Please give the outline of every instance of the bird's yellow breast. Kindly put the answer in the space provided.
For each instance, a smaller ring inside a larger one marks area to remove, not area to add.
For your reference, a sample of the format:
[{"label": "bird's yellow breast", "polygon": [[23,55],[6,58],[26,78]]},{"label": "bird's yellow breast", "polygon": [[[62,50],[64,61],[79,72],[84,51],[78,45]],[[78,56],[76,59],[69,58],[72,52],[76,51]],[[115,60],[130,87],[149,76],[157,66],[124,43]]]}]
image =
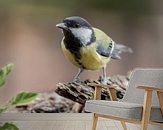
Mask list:
[{"label": "bird's yellow breast", "polygon": [[90,70],[94,70],[99,69],[103,67],[109,62],[110,58],[99,55],[96,51],[96,43],[92,43],[92,44],[86,47],[81,48],[81,52],[80,52],[82,56],[81,59],[81,61],[86,68]]},{"label": "bird's yellow breast", "polygon": [[96,43],[93,43],[88,46],[84,47],[81,48],[80,51],[81,58],[79,60],[81,64],[80,64],[77,62],[76,61],[74,56],[70,51],[66,49],[63,41],[62,41],[61,45],[65,56],[71,63],[80,68],[84,67],[86,69],[90,70],[94,70],[99,69],[103,67],[109,62],[110,58],[99,55],[96,51]]}]

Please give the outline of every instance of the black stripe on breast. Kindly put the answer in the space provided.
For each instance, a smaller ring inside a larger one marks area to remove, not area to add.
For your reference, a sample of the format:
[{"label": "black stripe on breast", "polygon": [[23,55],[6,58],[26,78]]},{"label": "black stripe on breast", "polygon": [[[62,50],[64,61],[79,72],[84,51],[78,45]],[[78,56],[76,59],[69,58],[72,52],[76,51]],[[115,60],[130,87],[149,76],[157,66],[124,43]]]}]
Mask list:
[{"label": "black stripe on breast", "polygon": [[82,46],[83,48],[83,46],[79,39],[75,38],[74,36],[69,33],[68,33],[64,35],[66,36],[65,37],[63,41],[67,50],[69,50],[73,55],[75,60],[78,64],[79,65],[84,69],[85,68],[83,64],[82,64],[80,60],[82,56],[81,57],[80,50]]}]

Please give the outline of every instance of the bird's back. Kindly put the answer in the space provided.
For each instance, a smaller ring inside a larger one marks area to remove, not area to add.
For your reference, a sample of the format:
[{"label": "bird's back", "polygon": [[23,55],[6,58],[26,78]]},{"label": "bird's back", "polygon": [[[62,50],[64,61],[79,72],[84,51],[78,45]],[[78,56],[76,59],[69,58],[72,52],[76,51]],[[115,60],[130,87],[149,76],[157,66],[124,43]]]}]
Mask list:
[{"label": "bird's back", "polygon": [[105,47],[109,47],[108,46],[112,41],[112,39],[106,34],[101,30],[97,28],[93,28],[93,29],[95,33],[96,39],[96,43],[100,44]]}]

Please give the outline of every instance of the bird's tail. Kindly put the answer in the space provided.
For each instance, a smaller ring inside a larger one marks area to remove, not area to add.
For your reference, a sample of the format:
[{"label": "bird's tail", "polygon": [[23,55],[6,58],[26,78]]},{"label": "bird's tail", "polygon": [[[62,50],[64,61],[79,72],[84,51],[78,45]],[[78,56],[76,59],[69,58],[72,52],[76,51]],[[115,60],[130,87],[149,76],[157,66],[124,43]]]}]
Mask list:
[{"label": "bird's tail", "polygon": [[120,54],[124,52],[134,53],[132,52],[134,51],[130,48],[122,44],[115,44],[114,49],[111,56],[112,59],[121,59],[121,58]]}]

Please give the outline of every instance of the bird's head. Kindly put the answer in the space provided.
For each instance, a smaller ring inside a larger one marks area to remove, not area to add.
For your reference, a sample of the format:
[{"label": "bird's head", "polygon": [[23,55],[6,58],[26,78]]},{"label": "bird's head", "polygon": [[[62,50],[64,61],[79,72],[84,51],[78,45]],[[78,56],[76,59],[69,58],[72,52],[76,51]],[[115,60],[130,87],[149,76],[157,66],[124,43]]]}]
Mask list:
[{"label": "bird's head", "polygon": [[57,24],[56,27],[57,27],[63,30],[63,35],[64,33],[65,38],[76,38],[84,45],[86,45],[94,41],[95,39],[94,32],[92,27],[90,23],[83,18],[82,18],[78,16],[70,16],[72,17],[68,17],[64,19],[62,23]]}]

